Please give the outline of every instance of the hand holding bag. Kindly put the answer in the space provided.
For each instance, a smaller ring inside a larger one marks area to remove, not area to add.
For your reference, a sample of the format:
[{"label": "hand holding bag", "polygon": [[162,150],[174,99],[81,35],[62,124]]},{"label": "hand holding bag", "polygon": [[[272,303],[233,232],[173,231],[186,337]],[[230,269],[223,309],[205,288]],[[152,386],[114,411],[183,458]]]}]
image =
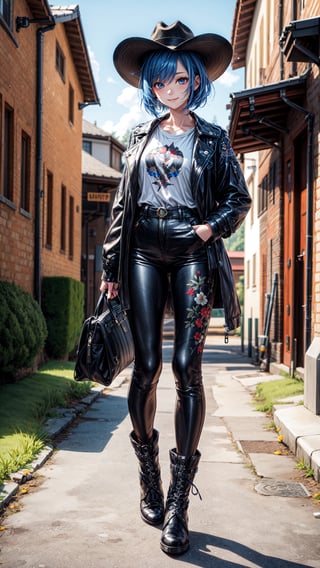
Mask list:
[{"label": "hand holding bag", "polygon": [[[134,360],[134,349],[133,340],[129,323],[126,312],[123,308],[118,297],[111,300],[107,300],[106,295],[102,293],[99,299],[93,316],[90,317],[84,321],[78,346],[74,375],[75,380],[79,381],[84,380],[89,380],[97,382],[107,386],[115,379],[117,375],[129,365]],[[107,309],[103,311],[106,302]]]}]

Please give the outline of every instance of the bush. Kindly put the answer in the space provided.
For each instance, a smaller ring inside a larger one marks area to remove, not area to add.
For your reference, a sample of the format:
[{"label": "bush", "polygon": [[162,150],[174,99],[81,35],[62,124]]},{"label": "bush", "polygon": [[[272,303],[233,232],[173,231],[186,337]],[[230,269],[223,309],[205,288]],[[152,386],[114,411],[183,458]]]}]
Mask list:
[{"label": "bush", "polygon": [[46,319],[48,330],[48,336],[46,344],[46,350],[49,356],[56,358],[63,358],[69,355],[70,352],[74,350],[78,340],[84,317],[84,288],[83,283],[67,277],[44,277],[42,284],[42,308]]},{"label": "bush", "polygon": [[23,290],[18,286],[12,283],[0,281],[0,302],[1,306],[0,315],[0,367],[1,371],[0,380],[4,379],[13,378],[19,369],[31,366],[36,355],[40,353],[44,345],[47,334],[47,329],[45,320],[41,310],[38,304],[31,295]]}]

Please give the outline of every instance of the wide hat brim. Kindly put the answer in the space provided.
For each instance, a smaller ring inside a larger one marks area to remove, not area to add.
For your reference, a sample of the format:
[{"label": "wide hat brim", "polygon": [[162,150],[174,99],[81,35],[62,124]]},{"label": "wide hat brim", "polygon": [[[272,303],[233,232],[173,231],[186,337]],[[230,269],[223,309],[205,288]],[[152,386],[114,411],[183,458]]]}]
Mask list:
[{"label": "wide hat brim", "polygon": [[123,40],[115,49],[113,57],[114,64],[119,74],[126,82],[135,87],[139,88],[140,71],[146,54],[155,51],[171,50],[178,51],[191,51],[196,53],[201,56],[210,81],[213,81],[223,74],[231,62],[232,54],[232,47],[228,40],[218,34],[207,33],[192,38],[181,43],[175,47],[169,47],[154,40],[138,37],[134,37]]}]

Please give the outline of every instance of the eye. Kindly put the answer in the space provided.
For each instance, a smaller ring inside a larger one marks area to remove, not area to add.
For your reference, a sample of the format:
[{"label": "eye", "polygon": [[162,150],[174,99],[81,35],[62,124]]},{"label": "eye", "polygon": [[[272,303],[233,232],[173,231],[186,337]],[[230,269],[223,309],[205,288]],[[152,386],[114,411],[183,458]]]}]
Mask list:
[{"label": "eye", "polygon": [[156,89],[162,89],[164,87],[164,83],[163,83],[160,81],[156,81],[153,86]]},{"label": "eye", "polygon": [[177,80],[177,84],[180,85],[184,85],[188,83],[189,79],[189,77],[179,77]]}]

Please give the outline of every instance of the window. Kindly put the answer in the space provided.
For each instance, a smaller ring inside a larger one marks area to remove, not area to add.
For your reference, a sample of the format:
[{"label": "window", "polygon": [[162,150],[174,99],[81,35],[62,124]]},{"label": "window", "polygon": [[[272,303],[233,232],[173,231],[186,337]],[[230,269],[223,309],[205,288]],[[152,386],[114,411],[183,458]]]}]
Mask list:
[{"label": "window", "polygon": [[250,260],[247,260],[246,267],[246,288],[249,289],[250,287]]},{"label": "window", "polygon": [[259,216],[267,210],[268,202],[268,175],[267,175],[263,178],[262,182],[259,187],[259,191],[258,210],[258,214]]},{"label": "window", "polygon": [[63,52],[58,42],[56,40],[56,68],[60,75],[63,81],[65,81],[65,57]]},{"label": "window", "polygon": [[300,0],[300,15],[301,13],[305,9],[306,1],[307,0]]},{"label": "window", "polygon": [[11,10],[12,4],[11,0],[0,0],[0,14],[1,18],[5,21],[7,25],[11,28]]},{"label": "window", "polygon": [[46,204],[46,247],[52,249],[53,225],[53,176],[51,172],[47,171],[47,181]]},{"label": "window", "polygon": [[74,123],[74,90],[70,83],[69,85],[69,123],[73,125]]},{"label": "window", "polygon": [[259,75],[258,80],[260,85],[265,84],[266,77],[265,68],[265,47],[266,41],[265,43],[264,26],[264,18],[261,18],[260,24],[259,35],[259,51],[258,49],[259,58],[257,62],[259,66]]},{"label": "window", "polygon": [[13,197],[13,166],[14,144],[13,140],[14,124],[14,113],[12,108],[5,104],[4,117],[4,127],[3,150],[3,165],[2,188],[2,192],[3,196],[12,201]]},{"label": "window", "polygon": [[273,161],[270,166],[269,175],[269,187],[271,194],[271,200],[274,205],[275,201],[275,192],[277,185],[277,161]]},{"label": "window", "polygon": [[259,186],[258,215],[260,216],[263,212],[267,210],[268,204],[275,204],[276,189],[278,182],[278,165],[276,160],[270,164],[268,173],[263,179]]},{"label": "window", "polygon": [[21,209],[27,212],[30,212],[30,163],[31,141],[30,137],[22,130],[21,143],[21,161],[20,184],[20,205]]},{"label": "window", "polygon": [[250,212],[250,224],[253,225],[255,220],[255,187],[254,180],[253,176],[252,176],[249,183],[248,182],[248,187],[252,200]]},{"label": "window", "polygon": [[119,171],[121,171],[121,159],[122,155],[116,150],[113,147],[112,152],[112,161],[111,166],[115,169]]},{"label": "window", "polygon": [[82,145],[83,150],[88,153],[92,155],[92,143],[91,141],[83,140]]},{"label": "window", "polygon": [[74,254],[74,200],[73,196],[70,196],[69,199],[69,258],[72,259]]},{"label": "window", "polygon": [[256,287],[256,254],[253,254],[252,259],[252,287]]},{"label": "window", "polygon": [[66,250],[66,188],[63,184],[61,187],[61,207],[60,214],[61,218],[60,225],[61,226],[60,233],[60,252],[65,252]]}]

